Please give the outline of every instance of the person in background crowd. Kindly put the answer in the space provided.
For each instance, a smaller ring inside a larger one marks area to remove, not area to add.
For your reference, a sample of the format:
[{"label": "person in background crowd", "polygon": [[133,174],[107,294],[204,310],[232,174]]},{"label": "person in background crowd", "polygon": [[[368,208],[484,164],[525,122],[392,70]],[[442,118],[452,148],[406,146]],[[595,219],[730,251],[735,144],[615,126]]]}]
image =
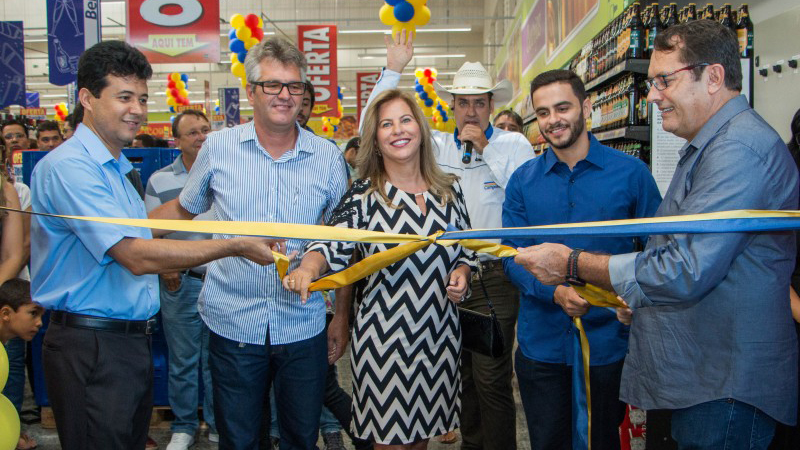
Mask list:
[{"label": "person in background crowd", "polygon": [[[165,231],[38,216],[32,222],[32,293],[37,302],[52,312],[43,344],[43,369],[60,441],[63,450],[106,449],[140,450],[145,447],[152,406],[153,363],[150,336],[153,316],[159,311],[158,273],[197,266],[217,258],[235,261],[243,257],[264,265],[273,263],[272,251],[286,251],[281,241],[249,237],[191,242],[151,238]],[[153,72],[143,53],[122,41],[99,42],[82,54],[78,64],[77,85],[84,116],[72,139],[47,154],[33,169],[33,209],[47,214],[146,218],[144,203],[123,175],[133,167],[121,152],[147,117],[148,81]]]},{"label": "person in background crowd", "polygon": [[[580,78],[569,70],[552,70],[537,75],[531,83],[530,93],[538,127],[551,149],[542,157],[526,162],[512,176],[508,184],[503,209],[503,227],[522,227],[563,223],[650,217],[656,212],[661,200],[657,185],[647,166],[640,160],[601,144],[585,127],[592,107]],[[570,286],[545,286],[511,258],[504,258],[504,266],[507,274],[521,292],[519,322],[517,333],[519,345],[514,359],[532,450],[567,450],[572,448],[573,399],[571,374],[573,365],[583,362],[573,360],[572,317],[581,317],[591,345],[590,355],[592,448],[611,450],[620,448],[619,427],[624,418],[625,404],[619,401],[620,378],[627,347],[628,327],[619,322],[614,313],[604,308],[593,308]],[[560,238],[556,241],[589,251],[614,254],[634,251],[638,240],[627,237],[609,238]],[[504,239],[502,243],[517,249],[556,239]],[[547,195],[530,195],[537,192]]]},{"label": "person in background crowd", "polygon": [[351,177],[351,180],[355,180],[359,178],[357,170],[355,166],[358,152],[361,144],[361,140],[360,137],[352,137],[347,143],[345,147],[344,153],[344,157],[348,165],[349,172]]},{"label": "person in background crowd", "polygon": [[[513,89],[509,81],[504,80],[495,85],[486,69],[479,63],[467,63],[463,65],[455,75],[452,89],[444,90],[438,83],[434,86],[439,96],[451,102],[457,128],[454,133],[432,131],[432,145],[437,163],[443,171],[459,176],[469,214],[474,228],[496,228],[501,226],[502,204],[505,197],[505,187],[512,173],[522,164],[534,156],[530,144],[525,137],[517,133],[509,133],[491,126],[490,114],[495,104],[501,105],[510,100]],[[506,340],[505,353],[496,359],[464,350],[461,355],[462,397],[461,431],[463,442],[462,449],[511,450],[516,449],[516,411],[512,390],[512,347],[519,302],[515,286],[505,277],[501,261],[492,255],[480,254],[481,274]],[[394,41],[387,37],[387,64],[370,96],[369,102],[383,91],[397,86],[402,72],[413,56],[413,41],[402,31]],[[471,297],[460,306],[488,314],[488,305],[482,289],[473,289]],[[474,153],[469,164],[461,162],[469,142]],[[457,436],[453,433],[442,438],[442,442],[455,442]]]},{"label": "person in background crowd", "polygon": [[64,140],[70,139],[74,133],[76,126],[77,128],[77,124],[75,121],[75,111],[80,107],[77,104],[74,111],[66,116],[63,124],[64,128],[64,134],[63,136]]},{"label": "person in background crowd", "polygon": [[[463,300],[467,292],[472,270],[477,270],[477,258],[474,253],[456,245],[451,247],[430,246],[399,262],[367,277],[364,297],[356,317],[352,347],[354,430],[356,436],[373,441],[377,449],[425,449],[429,438],[452,430],[458,426],[459,388],[458,357],[461,339],[455,303]],[[364,116],[364,149],[359,153],[357,166],[362,168],[364,179],[356,181],[340,203],[328,225],[339,227],[390,232],[412,232],[428,236],[452,224],[461,229],[471,229],[462,192],[455,176],[441,171],[435,163],[429,129],[422,113],[411,96],[398,90],[385,90],[370,103]],[[308,288],[311,281],[331,268],[338,271],[348,265],[356,247],[364,258],[385,249],[385,245],[328,242],[310,244],[299,267],[284,277],[283,287],[299,294],[304,302],[309,296]]]},{"label": "person in background crowd", "polygon": [[310,120],[314,104],[315,104],[315,92],[313,84],[309,81],[305,81],[306,89],[303,95],[302,103],[297,115],[297,121],[300,125],[300,126],[308,131],[312,131],[307,125],[308,121]]},{"label": "person in background crowd", "polygon": [[145,148],[158,147],[156,138],[148,134],[142,133],[137,135],[136,135],[132,142],[130,146],[134,148]]},{"label": "person in background crowd", "polygon": [[[800,448],[800,425],[791,426],[783,424],[777,424],[775,436],[769,450],[794,450]],[[795,260],[795,267],[791,277],[791,281],[790,300],[792,315],[795,322],[795,329],[800,341],[800,296],[797,295],[800,290],[800,246],[798,246],[798,254]],[[790,126],[791,136],[788,142],[786,143],[789,150],[799,171],[800,171],[800,109],[798,109],[791,120]],[[800,374],[800,363],[797,370]],[[795,232],[796,236],[800,232]],[[797,413],[800,414],[800,408]]]},{"label": "person in background crowd", "polygon": [[495,116],[494,123],[494,127],[510,132],[522,133],[523,127],[523,121],[519,114],[512,110],[508,109],[502,111]]},{"label": "person in background crowd", "polygon": [[39,150],[48,151],[52,150],[61,144],[64,140],[61,134],[61,131],[58,123],[54,121],[44,121],[37,125],[37,146]]},{"label": "person in background crowd", "polygon": [[[24,227],[23,214],[0,211],[0,284],[16,277],[26,264],[27,258],[24,245]],[[21,410],[24,395],[25,373],[25,340],[20,337],[12,337],[4,343],[8,358],[9,367],[8,378],[3,393],[13,404],[18,414]],[[0,174],[0,206],[21,209],[18,192],[3,174]],[[25,450],[36,448],[37,444],[36,440],[23,431],[19,437],[17,448]]]},{"label": "person in background crowd", "polygon": [[[253,449],[259,444],[264,406],[269,398],[270,385],[274,382],[282,448],[310,450],[315,448],[328,368],[325,304],[320,294],[315,295],[303,306],[298,296],[283,289],[274,269],[228,259],[209,264],[200,298],[201,316],[211,331],[209,347],[214,393],[215,415],[220,436],[220,447],[226,449]],[[209,135],[178,199],[168,202],[151,213],[152,218],[189,219],[214,207],[216,219],[316,224],[329,219],[347,187],[346,165],[339,149],[330,142],[316,137],[296,123],[306,86],[306,57],[289,41],[272,36],[251,48],[245,61],[248,99],[254,110],[254,121]],[[289,240],[288,249],[294,251],[301,250],[301,241]],[[226,236],[214,235],[220,241]]]},{"label": "person in background crowd", "polygon": [[5,168],[6,173],[12,175],[13,165],[13,151],[20,150],[25,150],[31,148],[27,126],[21,121],[14,119],[8,119],[0,125],[0,136],[2,136],[5,151],[3,155],[2,162]]},{"label": "person in background crowd", "polygon": [[[770,444],[777,422],[793,425],[797,418],[798,370],[797,338],[790,311],[789,288],[796,252],[794,232],[651,235],[643,252],[609,256],[577,252],[561,244],[545,244],[523,249],[515,259],[543,283],[553,285],[565,282],[568,259],[578,266],[572,276],[619,294],[633,310],[631,334],[622,377],[621,400],[646,410],[671,409],[671,433],[680,448],[708,449],[731,448],[765,449]],[[648,71],[648,99],[662,111],[664,130],[686,140],[672,181],[656,216],[688,215],[727,210],[796,210],[798,205],[798,170],[780,137],[751,107],[741,93],[742,75],[736,35],[728,27],[706,19],[673,25],[657,35]]]},{"label": "person in background crowd", "polygon": [[[161,317],[169,351],[169,402],[175,417],[171,425],[172,437],[166,450],[185,450],[194,445],[199,425],[198,413],[201,370],[203,383],[203,417],[209,428],[209,442],[219,441],[214,418],[212,378],[208,362],[208,348],[209,330],[200,317],[197,304],[206,269],[206,264],[184,270],[161,273]],[[204,113],[196,110],[186,110],[175,117],[172,123],[172,132],[182,153],[171,164],[152,174],[149,179],[144,201],[148,212],[177,197],[188,179],[188,174],[211,129],[210,124]],[[210,234],[200,233],[177,232],[164,236],[168,238],[193,241],[213,238]],[[213,210],[197,216],[198,220],[214,220]]]}]

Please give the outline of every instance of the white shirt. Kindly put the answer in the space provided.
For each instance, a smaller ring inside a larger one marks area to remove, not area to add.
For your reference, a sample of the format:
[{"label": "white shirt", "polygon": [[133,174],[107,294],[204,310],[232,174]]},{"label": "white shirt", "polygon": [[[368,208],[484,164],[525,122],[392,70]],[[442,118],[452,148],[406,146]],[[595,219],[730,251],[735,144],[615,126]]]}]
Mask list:
[{"label": "white shirt", "polygon": [[[432,130],[433,147],[438,164],[443,171],[459,176],[464,195],[472,228],[502,228],[502,209],[505,198],[505,188],[513,172],[521,165],[535,156],[531,145],[525,136],[519,133],[507,132],[493,126],[489,143],[483,150],[482,155],[475,153],[470,163],[466,165],[462,163],[463,150],[459,149],[454,134]],[[388,69],[384,69],[368,100],[368,106],[381,91],[397,88],[401,74]],[[497,259],[489,255],[481,254],[481,260]]]},{"label": "white shirt", "polygon": [[[16,189],[20,202],[20,210],[26,210],[32,206],[31,197],[31,193],[30,189],[27,185],[20,181],[14,181],[14,188]],[[26,264],[19,273],[17,277],[24,280],[30,281],[30,274],[28,265]]]}]

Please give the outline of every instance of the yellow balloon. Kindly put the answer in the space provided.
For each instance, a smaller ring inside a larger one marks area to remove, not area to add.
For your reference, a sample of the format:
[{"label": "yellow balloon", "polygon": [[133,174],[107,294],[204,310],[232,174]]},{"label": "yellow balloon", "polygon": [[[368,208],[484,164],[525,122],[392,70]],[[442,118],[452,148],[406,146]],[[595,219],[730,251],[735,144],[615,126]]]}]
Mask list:
[{"label": "yellow balloon", "polygon": [[173,106],[173,107],[177,106],[177,103],[174,97],[168,97],[167,100],[167,105],[169,106]]},{"label": "yellow balloon", "polygon": [[263,28],[264,24],[263,20],[259,15],[258,24],[258,28]]},{"label": "yellow balloon", "polygon": [[430,9],[425,6],[420,7],[415,7],[416,14],[412,18],[410,22],[411,23],[417,26],[424,26],[430,21],[431,15]]},{"label": "yellow balloon", "polygon": [[425,6],[427,0],[408,0],[408,2],[414,6],[415,11],[419,9],[420,6]]},{"label": "yellow balloon", "polygon": [[243,15],[241,14],[234,14],[230,19],[230,24],[232,28],[238,29],[244,26],[245,26],[245,19]]},{"label": "yellow balloon", "polygon": [[11,450],[16,448],[20,434],[20,421],[18,413],[12,403],[4,396],[0,393],[0,449],[5,450]]},{"label": "yellow balloon", "polygon": [[432,85],[428,84],[427,84],[423,86],[424,93],[425,92],[431,97],[432,95],[435,91]]},{"label": "yellow balloon", "polygon": [[8,378],[9,370],[9,361],[4,345],[0,344],[0,393],[4,388]]},{"label": "yellow balloon", "polygon": [[176,73],[178,72],[174,73],[171,73],[170,75],[170,79],[175,82],[181,81],[181,77],[180,73]]},{"label": "yellow balloon", "polygon": [[231,52],[230,57],[231,63],[234,63],[238,62],[238,55],[235,53]]},{"label": "yellow balloon", "polygon": [[432,114],[433,108],[431,107],[423,107],[422,109],[425,116],[431,116]]},{"label": "yellow balloon", "polygon": [[181,89],[180,91],[179,89],[179,95],[184,98],[187,97],[188,97],[189,91],[185,89]]},{"label": "yellow balloon", "polygon": [[186,89],[186,83],[181,80],[182,81],[177,81],[175,84],[177,89],[180,91]]},{"label": "yellow balloon", "polygon": [[330,123],[334,125],[334,126],[338,126],[340,123],[340,119],[337,117],[333,117],[330,119]]},{"label": "yellow balloon", "polygon": [[244,78],[246,73],[245,70],[244,64],[237,62],[233,64],[232,63],[231,71],[233,75],[240,78]]},{"label": "yellow balloon", "polygon": [[240,79],[242,87],[245,88],[247,87],[247,82],[246,78],[243,77]]},{"label": "yellow balloon", "polygon": [[258,38],[252,37],[247,41],[251,44],[251,47],[257,45],[260,41]]},{"label": "yellow balloon", "polygon": [[243,25],[243,26],[240,27],[236,29],[236,37],[244,42],[247,42],[252,35],[252,33],[249,27]]},{"label": "yellow balloon", "polygon": [[434,79],[435,78],[438,76],[438,72],[435,68],[431,68],[431,75]]},{"label": "yellow balloon", "polygon": [[416,39],[416,29],[414,25],[409,23],[396,22],[392,27],[392,35],[396,40],[398,35],[402,30],[406,30],[408,35],[409,33],[412,37],[412,39]]},{"label": "yellow balloon", "polygon": [[388,4],[384,4],[381,8],[379,12],[379,17],[381,21],[384,25],[390,26],[394,25],[398,22],[394,15],[394,7]]}]

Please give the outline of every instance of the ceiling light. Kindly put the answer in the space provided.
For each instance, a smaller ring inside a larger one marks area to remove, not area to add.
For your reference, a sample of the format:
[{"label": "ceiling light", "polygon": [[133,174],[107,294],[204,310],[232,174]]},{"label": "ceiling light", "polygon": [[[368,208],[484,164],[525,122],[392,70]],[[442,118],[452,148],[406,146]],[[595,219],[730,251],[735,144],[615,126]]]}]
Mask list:
[{"label": "ceiling light", "polygon": [[[463,58],[467,55],[463,54],[415,54],[412,58]],[[358,57],[360,59],[377,59],[386,57],[385,55],[369,54],[359,54]]]},{"label": "ceiling light", "polygon": [[[421,28],[416,30],[417,33],[427,33],[450,32],[468,32],[472,31],[471,27],[461,27],[459,28]],[[339,30],[339,34],[391,34],[391,30],[383,29],[366,29],[362,30]]]}]

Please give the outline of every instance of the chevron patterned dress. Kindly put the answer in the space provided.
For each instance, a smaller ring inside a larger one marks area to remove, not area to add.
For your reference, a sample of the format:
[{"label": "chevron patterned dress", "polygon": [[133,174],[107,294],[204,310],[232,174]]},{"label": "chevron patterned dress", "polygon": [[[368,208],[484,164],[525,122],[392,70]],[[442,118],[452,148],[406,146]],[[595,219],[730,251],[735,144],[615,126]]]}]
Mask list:
[{"label": "chevron patterned dress", "polygon": [[[351,365],[353,373],[353,430],[356,436],[383,444],[404,444],[446,433],[459,426],[461,383],[459,369],[461,333],[456,306],[446,298],[446,286],[449,274],[458,264],[466,264],[477,271],[478,260],[474,253],[457,245],[449,247],[432,245],[368,277],[356,319],[351,347]],[[376,192],[365,196],[369,180],[358,180],[342,200],[331,221],[330,225],[395,233],[432,234],[451,224],[460,229],[471,228],[459,183],[454,184],[455,200],[443,206],[430,192],[423,193],[427,211],[423,215],[413,195],[400,190],[387,182],[385,189],[395,208],[388,206]],[[362,244],[327,242],[312,244],[308,249],[322,252],[333,270],[341,270],[347,266],[356,247],[364,257],[392,248],[395,244]]]}]

